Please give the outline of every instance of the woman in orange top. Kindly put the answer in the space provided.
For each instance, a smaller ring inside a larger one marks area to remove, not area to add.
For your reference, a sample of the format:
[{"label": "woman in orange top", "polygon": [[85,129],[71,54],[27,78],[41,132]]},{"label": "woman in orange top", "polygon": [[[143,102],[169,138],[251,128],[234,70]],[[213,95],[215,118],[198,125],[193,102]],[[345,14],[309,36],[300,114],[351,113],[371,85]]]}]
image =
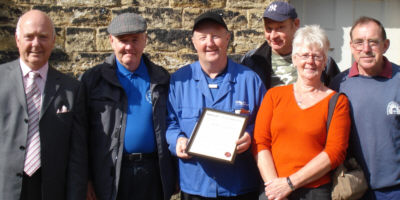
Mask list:
[{"label": "woman in orange top", "polygon": [[346,96],[340,95],[337,102],[331,122],[328,134],[326,125],[329,101],[335,92],[324,85],[321,81],[321,75],[326,62],[329,43],[324,31],[318,26],[306,26],[297,30],[293,42],[292,59],[298,75],[297,82],[291,85],[276,87],[269,90],[265,96],[257,115],[254,133],[254,151],[259,170],[265,183],[265,194],[269,200],[280,199],[316,199],[321,200],[330,199],[331,180],[329,172],[343,162],[345,158],[350,128],[349,104]]}]

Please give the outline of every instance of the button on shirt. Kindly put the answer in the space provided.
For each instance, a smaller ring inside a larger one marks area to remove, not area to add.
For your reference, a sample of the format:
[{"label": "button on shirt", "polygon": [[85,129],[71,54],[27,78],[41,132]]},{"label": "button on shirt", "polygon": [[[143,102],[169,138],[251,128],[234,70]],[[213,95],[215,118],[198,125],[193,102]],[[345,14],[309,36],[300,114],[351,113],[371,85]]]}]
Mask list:
[{"label": "button on shirt", "polygon": [[134,72],[127,70],[116,58],[117,66],[117,76],[127,96],[128,102],[126,127],[124,141],[124,152],[129,153],[150,153],[155,151],[155,140],[153,124],[151,95],[150,86],[150,78],[142,58],[140,64]]},{"label": "button on shirt", "polygon": [[[176,156],[176,142],[179,137],[185,137],[190,138],[192,131],[204,108],[210,108],[233,113],[237,110],[247,111],[249,119],[246,131],[252,134],[257,111],[266,90],[260,78],[251,70],[228,59],[227,69],[222,81],[218,86],[218,90],[214,97],[211,93],[205,74],[203,73],[199,61],[181,68],[171,76],[168,109],[167,126],[168,124],[166,136],[170,151]],[[257,191],[260,183],[258,169],[249,149],[248,151],[237,155],[234,164],[229,164],[197,157],[193,157],[190,159],[179,159],[179,170],[180,186],[183,192],[204,197],[231,196],[235,196],[251,192]]]}]

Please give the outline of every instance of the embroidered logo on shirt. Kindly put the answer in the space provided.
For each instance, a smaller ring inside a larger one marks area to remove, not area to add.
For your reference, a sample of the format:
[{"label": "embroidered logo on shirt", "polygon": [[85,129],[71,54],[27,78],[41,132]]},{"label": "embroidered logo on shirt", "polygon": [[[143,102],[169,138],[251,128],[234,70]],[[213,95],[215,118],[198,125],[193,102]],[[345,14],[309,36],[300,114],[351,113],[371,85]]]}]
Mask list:
[{"label": "embroidered logo on shirt", "polygon": [[235,100],[235,114],[242,114],[246,115],[250,114],[249,108],[248,104],[244,101],[237,100],[236,102]]},{"label": "embroidered logo on shirt", "polygon": [[387,115],[400,115],[400,107],[398,103],[394,101],[390,101],[388,104],[387,109]]},{"label": "embroidered logo on shirt", "polygon": [[151,104],[152,104],[152,97],[151,99],[152,95],[150,88],[146,93],[146,96],[145,97],[147,102]]}]

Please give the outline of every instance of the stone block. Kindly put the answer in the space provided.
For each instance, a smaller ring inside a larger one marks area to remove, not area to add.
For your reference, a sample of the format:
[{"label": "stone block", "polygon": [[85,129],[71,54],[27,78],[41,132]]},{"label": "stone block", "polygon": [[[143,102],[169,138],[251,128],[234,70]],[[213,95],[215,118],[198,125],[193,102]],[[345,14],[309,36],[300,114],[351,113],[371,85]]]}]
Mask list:
[{"label": "stone block", "polygon": [[235,0],[227,0],[226,7],[231,8],[256,8],[265,9],[272,0],[239,0],[241,1]]},{"label": "stone block", "polygon": [[194,52],[194,48],[192,46],[190,36],[191,38],[191,31],[175,29],[168,30],[164,29],[149,29],[148,32],[148,40],[146,49],[149,50],[157,51],[176,52],[176,51],[183,52]]},{"label": "stone block", "polygon": [[96,40],[96,50],[99,51],[112,51],[112,49],[109,40],[109,35],[106,27],[101,28],[97,29]]},{"label": "stone block", "polygon": [[225,10],[221,9],[185,9],[183,12],[183,21],[182,23],[184,28],[187,29],[192,30],[194,22],[195,19],[200,15],[205,12],[210,11],[216,12],[222,14],[224,20],[227,25],[229,30],[242,30],[247,28],[247,23],[246,11]]},{"label": "stone block", "polygon": [[169,0],[121,0],[121,4],[124,5],[136,6],[143,7],[168,7]]},{"label": "stone block", "polygon": [[51,6],[44,6],[35,6],[32,8],[41,10],[47,13],[56,25],[63,25],[65,26],[76,25],[95,26],[108,25],[110,18],[111,13],[108,8],[100,7],[97,8],[93,7],[73,7]]},{"label": "stone block", "polygon": [[249,27],[251,30],[264,31],[264,26],[263,17],[264,10],[260,10],[260,9],[257,10],[253,9],[248,11],[248,15],[249,23],[248,22]]},{"label": "stone block", "polygon": [[70,6],[100,6],[98,5],[105,6],[116,6],[118,5],[118,1],[112,0],[56,0],[57,4],[57,5]]},{"label": "stone block", "polygon": [[0,64],[1,64],[12,61],[18,58],[19,56],[19,55],[18,51],[4,51],[0,50]]},{"label": "stone block", "polygon": [[66,48],[67,52],[87,52],[94,51],[95,49],[95,29],[89,28],[76,28],[70,27],[66,29]]},{"label": "stone block", "polygon": [[112,19],[118,15],[120,15],[120,14],[129,12],[134,13],[141,14],[139,13],[139,9],[138,7],[128,6],[130,7],[125,7],[121,8],[113,9],[111,13],[112,14],[111,19]]},{"label": "stone block", "polygon": [[73,59],[70,65],[69,65],[73,74],[77,76],[83,73],[83,72],[96,65],[104,62],[105,58],[109,56],[111,54],[110,52],[106,53],[99,53],[94,52],[90,53],[74,53],[73,58]]},{"label": "stone block", "polygon": [[187,7],[200,8],[221,8],[225,7],[226,0],[170,0],[169,6],[174,8],[179,7],[183,7],[183,8]]},{"label": "stone block", "polygon": [[182,11],[181,9],[163,8],[143,8],[145,7],[138,9],[138,14],[139,14],[146,19],[148,26],[148,28],[170,28],[174,29],[183,27],[182,26],[182,19],[181,15]]},{"label": "stone block", "polygon": [[58,49],[65,50],[65,32],[64,28],[58,27],[55,28],[56,33],[56,37],[55,48]]},{"label": "stone block", "polygon": [[192,30],[194,23],[195,18],[197,17],[205,11],[204,9],[189,8],[185,8],[183,11],[182,18],[183,18],[182,23],[183,28],[190,30]]},{"label": "stone block", "polygon": [[184,54],[173,52],[166,53],[156,52],[150,53],[146,52],[146,54],[150,57],[151,61],[163,67],[171,73],[175,72],[176,70],[185,65],[192,63],[196,60],[197,60],[197,55],[195,54]]},{"label": "stone block", "polygon": [[232,45],[235,50],[234,53],[245,53],[250,50],[255,48],[260,45],[265,41],[264,34],[263,32],[260,32],[252,30],[246,30],[242,31],[239,31],[235,32],[235,40]]},{"label": "stone block", "polygon": [[0,51],[13,51],[17,50],[15,39],[15,27],[13,26],[0,26]]},{"label": "stone block", "polygon": [[25,12],[30,9],[28,8],[30,7],[22,6],[17,6],[13,3],[0,3],[0,24],[11,24],[16,25],[19,17]]},{"label": "stone block", "polygon": [[45,4],[52,5],[56,4],[56,0],[19,0],[19,3],[28,4]]}]

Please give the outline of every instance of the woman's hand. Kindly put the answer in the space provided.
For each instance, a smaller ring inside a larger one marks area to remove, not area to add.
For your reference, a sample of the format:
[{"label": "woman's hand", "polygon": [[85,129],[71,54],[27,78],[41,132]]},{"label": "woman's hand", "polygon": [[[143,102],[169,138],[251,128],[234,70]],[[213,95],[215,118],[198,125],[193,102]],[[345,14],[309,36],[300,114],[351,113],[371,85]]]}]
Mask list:
[{"label": "woman's hand", "polygon": [[286,179],[287,178],[275,178],[265,183],[265,194],[268,198],[270,200],[284,200],[292,191]]}]

